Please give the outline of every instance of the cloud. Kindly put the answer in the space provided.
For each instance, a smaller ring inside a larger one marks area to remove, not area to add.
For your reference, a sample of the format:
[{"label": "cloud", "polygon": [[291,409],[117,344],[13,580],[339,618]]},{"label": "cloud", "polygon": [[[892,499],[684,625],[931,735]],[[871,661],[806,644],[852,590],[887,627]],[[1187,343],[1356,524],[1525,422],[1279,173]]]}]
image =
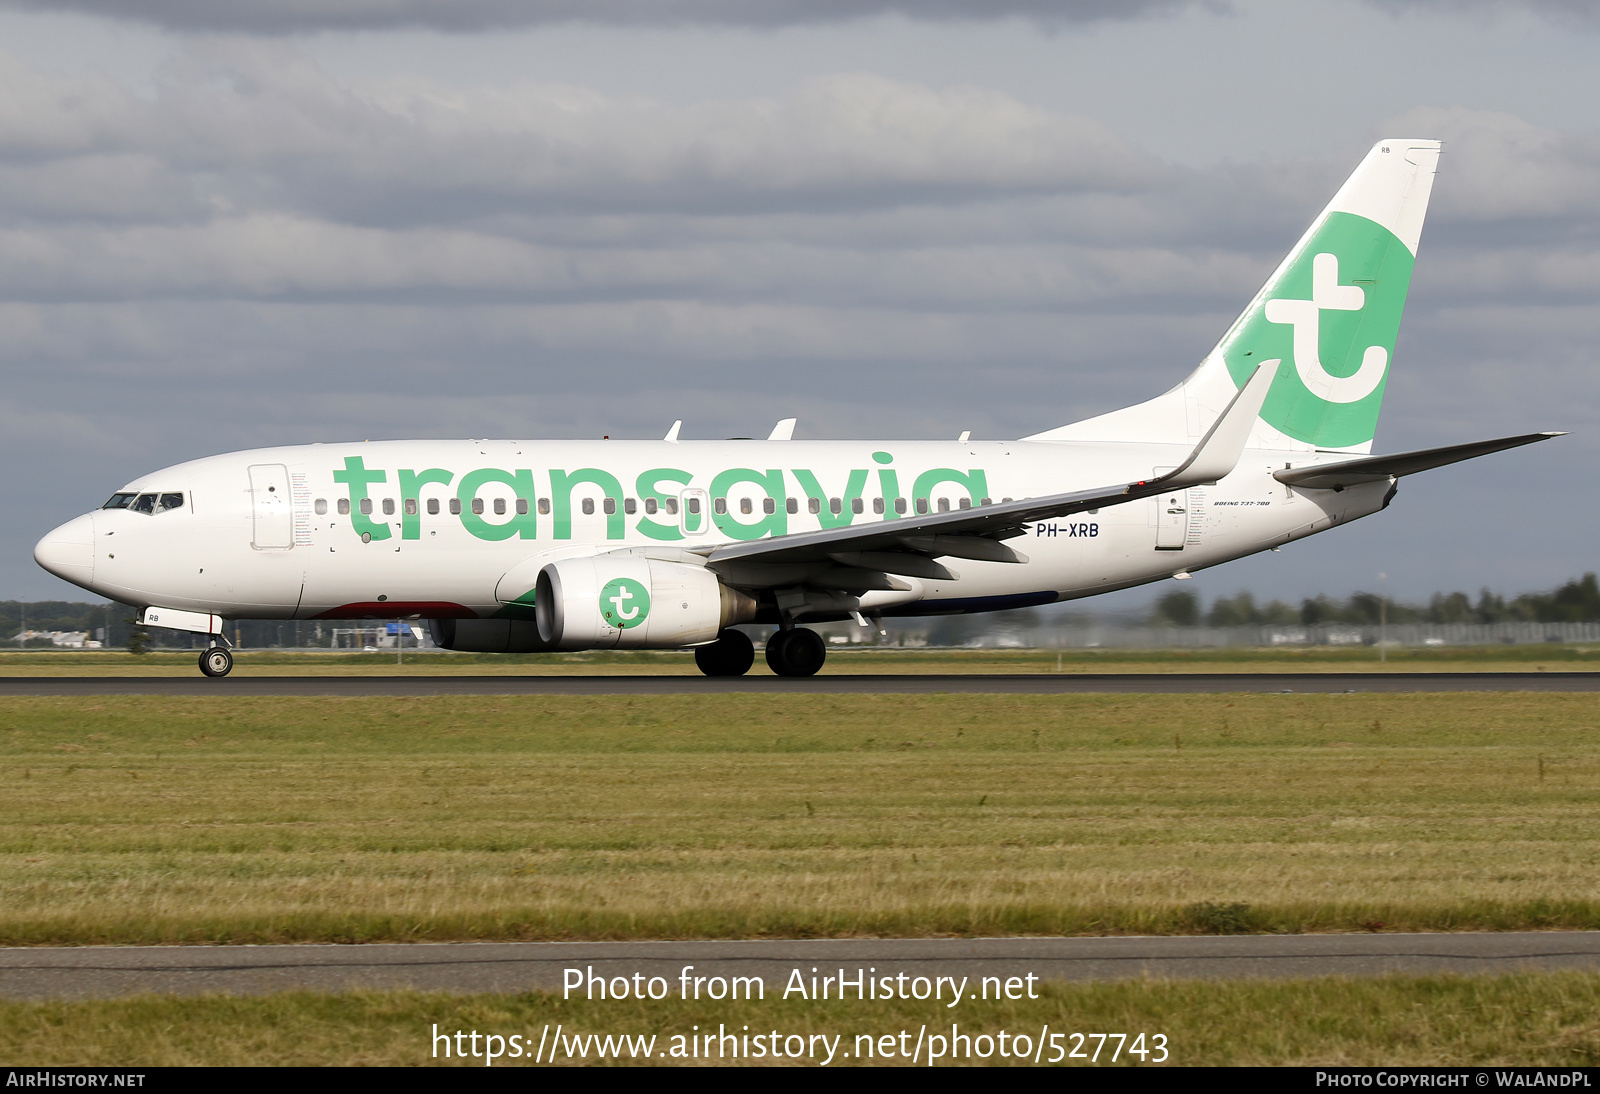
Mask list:
[{"label": "cloud", "polygon": [[1224,8],[1223,0],[6,0],[0,7],[58,12],[64,10],[155,24],[173,29],[277,34],[331,30],[377,30],[417,27],[449,32],[466,32],[561,23],[585,23],[621,26],[714,25],[758,28],[829,23],[890,15],[931,21],[987,21],[1021,17],[1050,26],[1142,18],[1196,6]]},{"label": "cloud", "polygon": [[[137,206],[183,218],[209,209],[278,207],[373,223],[441,222],[500,213],[628,213],[669,210],[721,213],[877,206],[967,200],[1003,193],[1136,190],[1159,178],[1161,167],[1093,121],[1031,107],[1005,94],[968,85],[935,88],[858,73],[813,78],[780,97],[676,106],[560,85],[531,84],[468,90],[403,79],[361,89],[340,84],[292,48],[267,44],[213,43],[188,50],[164,68],[153,100],[96,80],[83,82],[41,75],[12,57],[0,57],[0,154],[14,214],[125,217]],[[110,168],[104,157],[131,157],[126,185],[100,187],[106,205],[97,211],[79,179]]]},{"label": "cloud", "polygon": [[1434,134],[1446,141],[1431,213],[1448,221],[1467,221],[1482,224],[1510,221],[1569,221],[1562,234],[1570,234],[1570,218],[1578,217],[1591,223],[1600,216],[1600,131],[1570,132],[1539,126],[1508,112],[1472,110],[1461,107],[1413,109],[1389,122],[1387,130]]},{"label": "cloud", "polygon": [[1420,13],[1445,13],[1485,19],[1498,19],[1514,14],[1526,14],[1580,27],[1600,26],[1600,12],[1590,0],[1366,0],[1373,6],[1388,10],[1397,15],[1414,15]]}]

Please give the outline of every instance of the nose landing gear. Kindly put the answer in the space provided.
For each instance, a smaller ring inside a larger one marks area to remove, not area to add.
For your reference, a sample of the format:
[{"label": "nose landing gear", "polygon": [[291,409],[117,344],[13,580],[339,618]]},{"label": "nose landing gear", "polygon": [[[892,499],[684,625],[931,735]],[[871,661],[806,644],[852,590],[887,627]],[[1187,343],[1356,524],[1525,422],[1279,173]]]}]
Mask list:
[{"label": "nose landing gear", "polygon": [[212,645],[203,652],[199,659],[199,669],[206,677],[219,678],[227,676],[231,672],[233,665],[233,658],[231,654],[225,647],[218,645]]}]

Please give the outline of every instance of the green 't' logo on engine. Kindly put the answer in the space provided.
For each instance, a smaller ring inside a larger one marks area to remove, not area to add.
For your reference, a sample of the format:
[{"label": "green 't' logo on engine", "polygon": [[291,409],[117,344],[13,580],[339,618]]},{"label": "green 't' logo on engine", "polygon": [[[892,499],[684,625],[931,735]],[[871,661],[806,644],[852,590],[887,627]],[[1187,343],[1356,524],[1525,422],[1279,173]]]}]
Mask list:
[{"label": "green 't' logo on engine", "polygon": [[599,604],[602,617],[608,625],[622,629],[628,629],[643,623],[648,615],[650,607],[650,595],[642,583],[629,578],[617,578],[607,583],[601,591]]},{"label": "green 't' logo on engine", "polygon": [[1324,448],[1348,447],[1372,440],[1414,262],[1411,252],[1389,230],[1363,217],[1335,211],[1265,291],[1262,300],[1225,339],[1222,349],[1235,384],[1242,385],[1258,365],[1276,366],[1276,377],[1260,415],[1266,422],[1291,437]]}]

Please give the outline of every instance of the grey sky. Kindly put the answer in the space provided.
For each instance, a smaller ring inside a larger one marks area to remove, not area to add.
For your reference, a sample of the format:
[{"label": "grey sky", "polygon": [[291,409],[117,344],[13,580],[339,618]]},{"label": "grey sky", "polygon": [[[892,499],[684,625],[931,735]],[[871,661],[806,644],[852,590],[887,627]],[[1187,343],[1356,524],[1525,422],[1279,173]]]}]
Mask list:
[{"label": "grey sky", "polygon": [[[1377,443],[1390,450],[1554,427],[1578,436],[1407,482],[1390,512],[1266,558],[1235,563],[1197,581],[1203,591],[1292,596],[1370,586],[1381,568],[1401,596],[1458,586],[1522,590],[1592,568],[1593,502],[1568,484],[1597,457],[1590,349],[1600,334],[1600,139],[1588,111],[1600,97],[1593,29],[1560,4],[1496,6],[1443,2],[1396,11],[1355,0],[1162,6],[1138,19],[1070,22],[1098,5],[943,5],[941,14],[998,11],[1004,18],[907,20],[890,5],[838,4],[858,20],[785,26],[780,4],[761,27],[730,26],[714,4],[676,6],[686,20],[670,26],[545,24],[496,30],[389,29],[398,11],[559,12],[554,4],[179,4],[137,4],[147,23],[0,5],[0,452],[10,467],[0,548],[0,596],[76,596],[31,563],[32,541],[141,471],[235,447],[366,436],[657,435],[677,416],[695,436],[747,435],[792,412],[807,436],[1020,435],[1141,399],[1169,387],[1197,362],[1374,138],[1393,133],[1448,141]],[[275,34],[310,10],[362,15],[370,30]],[[262,32],[192,33],[188,12],[249,12]]]}]

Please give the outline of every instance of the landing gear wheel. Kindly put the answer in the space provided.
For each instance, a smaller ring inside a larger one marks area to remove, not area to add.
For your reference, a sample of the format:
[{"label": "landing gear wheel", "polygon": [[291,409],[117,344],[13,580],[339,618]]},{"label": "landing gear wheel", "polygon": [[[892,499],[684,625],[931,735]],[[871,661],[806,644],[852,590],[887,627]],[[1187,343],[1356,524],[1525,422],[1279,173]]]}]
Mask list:
[{"label": "landing gear wheel", "polygon": [[199,658],[199,670],[207,677],[218,678],[225,677],[230,673],[233,666],[233,659],[231,654],[227,649],[220,646],[213,646],[206,649]]},{"label": "landing gear wheel", "polygon": [[791,677],[804,677],[814,675],[821,669],[826,657],[826,646],[822,637],[816,632],[801,628],[797,628],[787,631],[780,631],[773,635],[766,646],[766,661],[776,675]]},{"label": "landing gear wheel", "polygon": [[698,668],[707,676],[741,676],[748,672],[754,661],[754,650],[752,640],[742,632],[730,629],[720,631],[716,642],[695,649],[695,658]]}]

